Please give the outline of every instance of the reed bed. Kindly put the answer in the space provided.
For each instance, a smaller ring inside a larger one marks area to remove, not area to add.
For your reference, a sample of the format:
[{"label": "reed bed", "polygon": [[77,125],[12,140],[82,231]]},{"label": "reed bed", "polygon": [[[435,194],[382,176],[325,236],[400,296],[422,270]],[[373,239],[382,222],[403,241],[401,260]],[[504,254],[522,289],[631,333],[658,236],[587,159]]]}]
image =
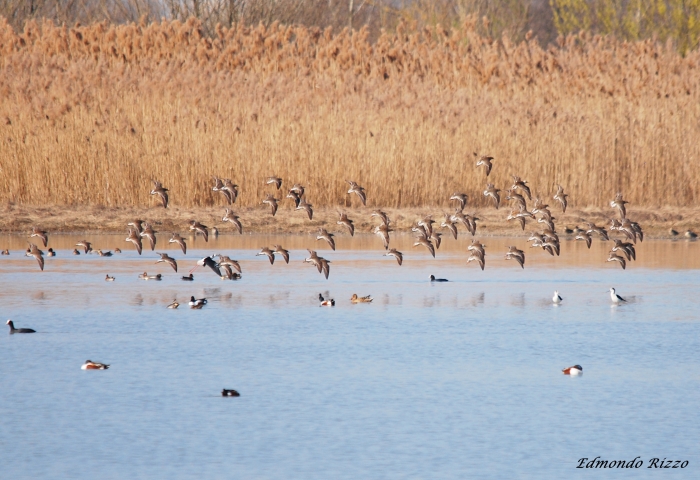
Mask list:
[{"label": "reed bed", "polygon": [[[453,191],[467,192],[474,207],[488,205],[482,194],[487,181],[506,189],[514,174],[528,181],[535,195],[551,198],[558,183],[565,187],[573,207],[604,205],[620,190],[631,203],[644,206],[696,206],[700,197],[700,105],[700,51],[680,55],[670,46],[648,41],[630,43],[582,34],[560,39],[559,46],[544,49],[532,38],[518,44],[478,36],[472,19],[457,30],[427,29],[415,32],[402,25],[371,43],[365,30],[337,32],[292,26],[218,28],[215,38],[204,37],[196,20],[150,24],[66,26],[29,22],[21,33],[0,21],[0,201],[28,205],[155,206],[150,179],[158,179],[170,190],[173,207],[197,207],[223,204],[223,197],[212,191],[212,175],[231,178],[240,188],[240,206],[255,206],[274,188],[263,184],[269,174],[284,178],[286,187],[298,181],[307,187],[308,201],[316,206],[357,206],[358,198],[347,195],[346,179],[358,181],[368,191],[368,206],[405,207],[446,206]],[[475,166],[474,151],[496,157],[490,177]]]}]

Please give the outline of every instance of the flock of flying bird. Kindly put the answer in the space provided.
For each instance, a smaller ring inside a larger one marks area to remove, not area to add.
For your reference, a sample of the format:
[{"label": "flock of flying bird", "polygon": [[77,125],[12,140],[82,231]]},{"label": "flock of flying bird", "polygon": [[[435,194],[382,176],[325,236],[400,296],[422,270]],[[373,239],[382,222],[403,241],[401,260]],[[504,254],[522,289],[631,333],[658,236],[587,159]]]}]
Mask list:
[{"label": "flock of flying bird", "polygon": [[[533,231],[528,240],[533,248],[540,248],[552,256],[560,254],[560,241],[553,214],[543,199],[533,198],[529,185],[520,176],[512,175],[513,182],[505,192],[505,200],[511,202],[506,221],[516,220],[524,231],[528,221],[543,225],[542,231]],[[618,231],[625,239],[615,239],[606,261],[617,262],[625,270],[628,262],[636,259],[635,243],[644,239],[643,231],[639,224],[627,218],[626,201],[619,192],[609,204],[619,213],[619,218],[612,219],[608,230],[591,222],[586,222],[587,228],[565,229],[565,233],[575,234],[576,240],[583,240],[590,249],[593,237],[610,242],[610,233]],[[478,216],[464,212],[468,201],[468,194],[456,192],[449,199],[457,203],[453,213],[445,213],[438,227],[446,229],[456,240],[458,236],[458,226],[462,225],[472,236],[476,236]],[[429,215],[416,221],[412,228],[415,235],[414,247],[424,247],[434,258],[442,240],[435,220]],[[127,224],[128,232],[125,241],[132,243],[140,256],[146,241],[153,251],[157,243],[156,232],[150,223],[140,220],[135,220]],[[214,255],[200,260],[197,265],[211,268],[221,278],[234,280],[240,278],[242,271],[239,262],[224,255]],[[371,231],[381,238],[386,251],[385,256],[394,257],[399,266],[403,264],[404,254],[395,248],[390,248],[390,232],[394,232],[391,220],[385,211],[377,209],[370,214],[380,222]],[[306,187],[298,183],[290,187],[286,196],[294,202],[294,208],[305,212],[309,219],[313,219],[313,206],[306,198]],[[239,194],[238,186],[229,179],[213,177],[214,184],[211,190],[222,193],[228,205],[234,205]],[[467,263],[476,262],[483,271],[486,264],[486,246],[474,237],[468,247]],[[330,261],[322,257],[314,250],[308,249],[309,255],[304,261],[313,265],[327,279],[330,272]],[[271,247],[264,246],[257,255],[267,256],[272,265],[277,254],[289,264],[289,251],[278,245]],[[219,235],[216,227],[211,229],[199,221],[191,220],[188,230],[208,242],[209,234]],[[153,187],[150,194],[158,197],[163,207],[167,209],[169,201],[168,189],[158,181],[152,179]],[[510,245],[504,256],[505,260],[514,260],[524,269],[526,257],[525,251]],[[482,195],[492,200],[496,210],[501,206],[501,190],[488,182]],[[240,235],[244,231],[238,215],[227,206],[222,221],[231,224]],[[349,187],[347,194],[356,194],[364,207],[368,197],[365,189],[354,181],[347,180]],[[42,271],[44,268],[44,252],[35,244],[30,242],[25,254],[36,259]],[[493,156],[475,154],[477,167],[484,167],[487,179],[493,167]],[[316,236],[316,240],[324,240],[332,250],[336,249],[334,234],[321,226]],[[345,212],[339,212],[338,223],[353,237],[355,232],[354,223]],[[562,213],[566,212],[568,196],[560,184],[552,198],[560,205]],[[275,216],[281,199],[268,192],[261,203],[270,206],[270,215]],[[93,250],[91,242],[84,240],[75,244],[86,253],[92,252],[102,256],[112,256],[112,251]],[[178,233],[173,232],[169,242],[179,246],[184,255],[187,251],[186,240]],[[40,239],[45,248],[48,244],[48,233],[35,226],[29,237]],[[177,272],[177,261],[166,253],[159,253],[161,258],[155,263],[167,263]],[[281,190],[283,181],[280,177],[271,176],[264,182]],[[140,278],[160,280],[160,276],[151,276],[144,273]],[[53,249],[49,248],[46,256],[55,256]],[[189,276],[182,279],[192,280],[191,271]],[[76,249],[72,252],[77,255],[81,252]],[[111,281],[109,274],[105,280]],[[534,203],[528,208],[529,201]]]},{"label": "flock of flying bird", "polygon": [[[531,248],[540,248],[552,256],[560,254],[560,242],[553,215],[548,205],[538,198],[533,199],[531,189],[521,177],[513,175],[511,187],[505,190],[505,200],[512,203],[506,221],[516,220],[524,231],[528,220],[543,225],[543,230],[530,234]],[[608,230],[587,221],[587,228],[565,229],[566,234],[575,234],[576,240],[583,240],[590,249],[593,237],[597,237],[602,241],[610,241],[610,233],[617,232],[627,240],[611,239],[614,243],[606,262],[617,262],[625,270],[628,261],[636,259],[635,243],[643,241],[644,235],[639,224],[628,219],[626,208],[627,202],[619,192],[609,204],[619,213],[619,218],[613,218]],[[475,238],[479,218],[464,211],[468,201],[468,195],[456,192],[448,199],[458,203],[453,213],[445,213],[438,227],[446,229],[456,240],[460,224]],[[202,258],[183,280],[190,281],[194,278],[192,272],[198,266],[208,267],[223,279],[235,280],[241,278],[242,269],[239,262],[224,255],[218,254]],[[414,247],[424,247],[434,257],[441,244],[442,233],[436,230],[436,221],[429,215],[415,222],[411,230],[415,233]],[[135,220],[127,224],[128,232],[125,241],[132,243],[140,256],[146,241],[153,252],[157,243],[156,232],[150,223],[140,220]],[[389,215],[381,210],[374,210],[370,216],[380,222],[371,230],[381,238],[386,252],[384,256],[394,257],[400,267],[405,256],[395,248],[390,248],[390,232],[394,232]],[[313,206],[306,198],[306,187],[297,183],[289,189],[286,197],[294,202],[294,209],[305,212],[309,220],[313,220]],[[238,186],[229,179],[213,177],[214,183],[212,190],[221,193],[229,206],[234,204],[239,195]],[[484,271],[486,260],[485,244],[472,237],[467,263],[476,262]],[[322,257],[314,250],[308,248],[309,256],[303,261],[313,265],[327,279],[330,272],[330,261]],[[278,254],[289,264],[290,252],[279,245],[262,248],[257,256],[266,256],[273,265]],[[188,230],[208,242],[210,233],[218,235],[216,227],[211,229],[198,221],[191,219]],[[154,186],[150,194],[158,197],[163,207],[167,209],[169,200],[168,189],[156,180],[152,180]],[[521,268],[525,267],[525,252],[515,246],[509,246],[504,258],[518,263]],[[488,182],[482,194],[492,201],[497,210],[501,205],[501,191]],[[349,187],[347,193],[356,195],[365,207],[368,198],[365,189],[354,181],[347,180]],[[243,230],[240,218],[227,206],[222,221],[231,224],[240,235]],[[42,271],[44,268],[44,252],[35,244],[30,242],[25,254],[36,259]],[[484,167],[487,179],[493,167],[493,156],[475,154],[477,167]],[[321,226],[316,236],[316,240],[324,240],[332,250],[336,249],[334,234]],[[281,199],[268,192],[261,204],[269,206],[271,215],[275,217]],[[355,232],[354,223],[345,212],[339,212],[338,223],[353,237]],[[565,213],[568,203],[568,196],[560,184],[553,198]],[[76,243],[86,254],[91,252],[103,256],[112,256],[113,252],[94,249],[88,240]],[[168,242],[178,244],[183,254],[187,253],[187,243],[180,234],[173,232]],[[29,238],[39,238],[45,248],[48,244],[48,233],[34,226]],[[155,263],[166,263],[178,272],[177,260],[166,253],[157,253],[161,258]],[[281,190],[283,179],[273,176],[266,179],[265,184],[275,186],[277,191]],[[87,369],[108,369],[109,365],[88,361],[80,368]],[[207,300],[190,297],[190,308],[199,309],[206,305]],[[568,375],[582,374],[582,366],[576,365],[563,370]],[[612,303],[617,304],[627,302],[611,288],[610,292]],[[359,297],[355,294],[350,300],[354,303],[368,303],[372,301],[371,296]],[[9,319],[10,333],[34,333],[32,329],[16,329]],[[335,306],[335,300],[319,296],[320,306]],[[145,272],[138,277],[145,280],[161,280],[163,275],[149,275]],[[556,290],[551,302],[559,305],[562,298]],[[239,396],[235,390],[223,390],[222,396]],[[177,308],[180,304],[174,301],[167,308]],[[53,249],[49,248],[46,256],[55,256]],[[447,279],[437,279],[431,274],[431,281],[441,282]],[[114,281],[114,277],[106,275],[105,281]],[[74,249],[73,253],[79,256],[80,250]],[[528,210],[527,201],[534,202]]]}]

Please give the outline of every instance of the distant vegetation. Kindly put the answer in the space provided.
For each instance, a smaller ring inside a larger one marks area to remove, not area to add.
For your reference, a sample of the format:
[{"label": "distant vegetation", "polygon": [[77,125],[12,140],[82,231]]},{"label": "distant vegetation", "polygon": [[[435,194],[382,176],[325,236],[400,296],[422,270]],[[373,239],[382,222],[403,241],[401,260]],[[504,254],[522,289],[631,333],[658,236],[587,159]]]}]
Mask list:
[{"label": "distant vegetation", "polygon": [[[700,193],[700,99],[698,93],[700,55],[697,46],[682,52],[673,44],[648,40],[628,41],[581,32],[558,38],[556,45],[545,46],[526,33],[520,42],[484,34],[490,24],[472,15],[453,28],[408,26],[404,21],[373,39],[369,27],[344,31],[278,24],[215,26],[210,36],[202,20],[110,24],[106,22],[71,27],[31,20],[19,31],[3,20],[0,31],[0,200],[33,204],[149,205],[152,177],[170,189],[172,207],[214,204],[222,200],[211,191],[211,175],[229,177],[240,186],[240,204],[256,206],[270,189],[262,180],[272,174],[306,185],[308,200],[316,206],[335,206],[350,201],[344,179],[354,180],[367,189],[369,205],[403,206],[444,205],[455,190],[469,193],[471,205],[487,205],[482,193],[487,181],[505,189],[514,173],[529,181],[535,194],[549,199],[559,183],[566,189],[572,206],[605,205],[618,190],[636,205],[697,205]],[[495,156],[491,177],[475,167],[474,151]]]}]

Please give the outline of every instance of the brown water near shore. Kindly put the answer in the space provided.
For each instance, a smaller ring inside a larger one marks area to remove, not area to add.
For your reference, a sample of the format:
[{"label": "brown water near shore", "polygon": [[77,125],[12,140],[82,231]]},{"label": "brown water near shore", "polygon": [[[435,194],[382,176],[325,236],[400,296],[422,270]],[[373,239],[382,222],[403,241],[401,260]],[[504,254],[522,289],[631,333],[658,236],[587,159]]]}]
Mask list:
[{"label": "brown water near shore", "polygon": [[[267,257],[254,255],[263,247],[278,244],[291,251],[290,267],[308,269],[313,267],[301,263],[308,254],[307,249],[317,250],[318,254],[332,261],[332,276],[342,266],[365,267],[370,271],[375,268],[400,268],[393,257],[386,257],[381,239],[374,235],[364,233],[353,236],[339,234],[336,238],[336,251],[332,251],[324,240],[316,240],[316,235],[264,234],[241,235],[225,234],[210,238],[208,243],[201,237],[185,237],[188,248],[186,256],[174,243],[168,243],[169,235],[157,235],[157,243],[153,252],[146,245],[140,257],[131,243],[125,241],[125,235],[107,234],[58,234],[49,236],[49,246],[58,252],[56,258],[46,258],[46,271],[52,270],[51,264],[65,265],[80,262],[85,255],[80,247],[74,245],[79,241],[85,239],[91,242],[95,250],[114,251],[118,246],[123,253],[101,259],[105,272],[138,273],[145,270],[154,273],[172,274],[172,270],[165,264],[154,265],[159,256],[155,252],[168,252],[180,265],[179,272],[187,273],[202,256],[222,253],[240,261],[245,272],[270,267]],[[525,270],[532,268],[598,268],[617,271],[621,269],[617,263],[606,261],[612,242],[605,242],[595,239],[590,249],[586,248],[585,242],[575,240],[572,234],[561,238],[561,256],[552,256],[539,248],[531,248],[525,238],[506,236],[476,236],[487,246],[486,269],[505,268],[517,273],[521,270],[515,262],[504,260],[504,254],[510,244],[526,251]],[[700,269],[700,242],[685,240],[648,239],[636,244],[637,260],[628,262],[627,271],[643,268],[688,269]],[[423,246],[414,247],[414,237],[405,232],[391,236],[391,247],[404,252],[404,265],[418,261],[424,266],[438,268],[449,265],[461,264],[475,275],[482,273],[475,263],[467,264],[467,247],[471,241],[471,235],[460,235],[458,240],[445,236],[434,260]],[[0,266],[7,262],[20,262],[29,270],[38,269],[35,260],[24,256],[28,238],[18,235],[1,235],[0,247],[10,249],[10,256],[0,257]],[[273,268],[287,268],[279,256]],[[81,251],[80,257],[70,253],[75,248]],[[93,253],[88,258],[98,257]]]}]

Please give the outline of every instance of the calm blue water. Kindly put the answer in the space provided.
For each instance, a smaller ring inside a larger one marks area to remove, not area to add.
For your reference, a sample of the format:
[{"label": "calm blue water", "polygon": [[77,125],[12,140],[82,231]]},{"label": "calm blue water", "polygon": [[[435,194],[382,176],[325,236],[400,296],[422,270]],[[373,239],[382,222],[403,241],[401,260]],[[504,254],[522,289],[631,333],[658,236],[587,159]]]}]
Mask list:
[{"label": "calm blue water", "polygon": [[[657,473],[647,469],[586,473],[591,478],[699,478],[700,321],[697,270],[634,267],[624,271],[609,264],[573,266],[588,250],[563,251],[560,264],[537,266],[544,253],[530,255],[524,271],[494,252],[482,273],[459,251],[439,253],[437,261],[407,247],[413,257],[401,267],[377,250],[318,252],[333,261],[328,282],[302,260],[306,252],[294,249],[290,264],[270,264],[252,250],[225,250],[244,265],[242,281],[222,282],[212,272],[195,271],[195,282],[179,281],[206,251],[169,252],[181,262],[178,275],[156,262],[151,251],[139,257],[131,250],[112,258],[70,255],[65,249],[41,271],[18,250],[0,260],[4,318],[39,332],[31,335],[0,335],[0,472],[1,478],[147,479],[156,478],[355,479],[570,478],[584,471],[575,469],[580,457],[614,460],[657,457],[690,461],[688,468]],[[206,296],[210,303],[202,310],[164,308],[175,298],[185,304],[190,295]],[[607,290],[613,285],[631,303],[613,308]],[[80,371],[86,359],[112,364],[108,371]],[[318,308],[317,294],[328,291],[338,304],[333,308]],[[581,363],[585,374],[579,378],[563,376],[560,369]],[[137,280],[138,272],[164,273],[163,282]],[[374,296],[371,305],[351,305],[351,294]],[[221,398],[221,388],[236,388],[241,398]],[[557,288],[565,303],[554,307],[549,301]],[[430,273],[452,280],[442,284],[429,284]],[[106,272],[118,277],[114,283],[103,282]]]}]

